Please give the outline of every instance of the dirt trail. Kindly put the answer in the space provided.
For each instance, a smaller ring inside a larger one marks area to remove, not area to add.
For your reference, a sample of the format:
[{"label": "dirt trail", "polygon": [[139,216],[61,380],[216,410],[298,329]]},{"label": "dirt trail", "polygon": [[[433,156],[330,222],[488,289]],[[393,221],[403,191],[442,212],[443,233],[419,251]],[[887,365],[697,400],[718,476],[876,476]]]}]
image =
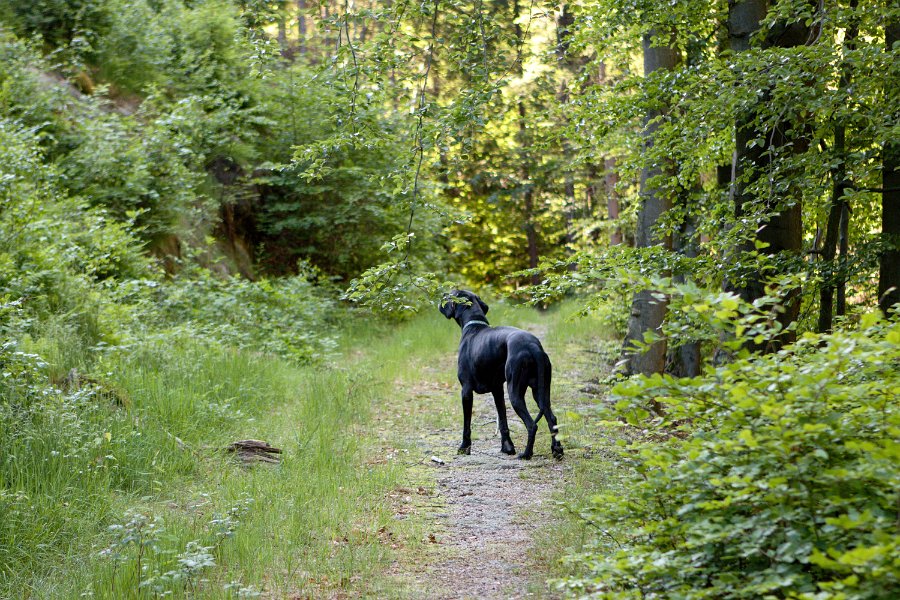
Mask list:
[{"label": "dirt trail", "polygon": [[[535,568],[531,550],[540,528],[550,526],[553,509],[552,494],[562,483],[567,463],[554,460],[550,452],[550,436],[545,422],[541,421],[532,461],[524,461],[500,453],[500,437],[496,432],[496,413],[491,395],[476,395],[473,420],[473,446],[471,455],[456,455],[455,449],[460,433],[461,409],[458,405],[459,388],[438,382],[437,368],[425,367],[421,381],[412,389],[403,390],[415,398],[414,403],[427,411],[428,407],[443,406],[441,418],[431,420],[454,426],[421,431],[411,435],[409,450],[429,469],[428,478],[435,483],[431,497],[417,512],[429,522],[434,550],[409,564],[398,566],[396,575],[406,580],[409,597],[435,600],[548,598],[552,596],[544,582],[546,569]],[[525,427],[507,404],[507,414],[513,440],[519,450],[526,442]],[[447,364],[455,365],[455,355],[446,355]],[[443,464],[432,461],[431,456],[444,460]],[[446,408],[452,404],[453,410],[448,414]]]},{"label": "dirt trail", "polygon": [[[433,516],[443,534],[438,537],[446,550],[446,554],[414,577],[426,598],[440,599],[476,598],[480,599],[545,598],[548,594],[542,589],[541,572],[534,573],[529,554],[537,529],[550,521],[548,512],[552,510],[550,496],[562,479],[563,465],[549,457],[549,434],[538,437],[541,442],[546,442],[545,456],[536,456],[528,462],[500,454],[498,437],[493,437],[490,431],[496,426],[492,420],[480,424],[483,434],[470,456],[456,456],[438,468],[436,495],[447,508]],[[493,400],[487,400],[479,413],[484,414],[494,410]],[[440,439],[442,448],[446,449],[446,438],[454,433],[447,431]],[[518,434],[512,434],[524,444],[524,426]],[[429,452],[438,450],[427,446],[422,449]],[[508,415],[511,423],[515,415]]]}]

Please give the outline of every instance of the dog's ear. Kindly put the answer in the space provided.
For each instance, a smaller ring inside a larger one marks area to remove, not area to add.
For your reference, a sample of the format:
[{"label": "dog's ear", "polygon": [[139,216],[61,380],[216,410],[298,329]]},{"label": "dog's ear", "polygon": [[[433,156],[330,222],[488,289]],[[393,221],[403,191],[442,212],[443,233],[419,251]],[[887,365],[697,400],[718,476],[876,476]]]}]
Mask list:
[{"label": "dog's ear", "polygon": [[476,297],[476,299],[480,307],[485,315],[486,315],[489,309],[488,305],[481,300],[480,297]]},{"label": "dog's ear", "polygon": [[439,303],[439,310],[447,319],[451,319],[455,313],[456,308],[456,304],[451,300],[449,296],[445,296]]}]

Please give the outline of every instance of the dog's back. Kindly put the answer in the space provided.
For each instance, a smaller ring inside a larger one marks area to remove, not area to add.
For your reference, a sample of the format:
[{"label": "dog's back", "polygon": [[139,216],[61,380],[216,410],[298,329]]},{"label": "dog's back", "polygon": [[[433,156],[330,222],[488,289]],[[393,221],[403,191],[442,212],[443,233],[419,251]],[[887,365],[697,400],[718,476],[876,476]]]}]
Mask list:
[{"label": "dog's back", "polygon": [[514,327],[503,326],[494,328],[484,327],[471,332],[461,339],[459,350],[459,379],[472,382],[475,393],[486,393],[518,377],[525,377],[528,385],[534,389],[538,389],[538,371],[550,371],[551,363],[538,338],[531,333]]}]

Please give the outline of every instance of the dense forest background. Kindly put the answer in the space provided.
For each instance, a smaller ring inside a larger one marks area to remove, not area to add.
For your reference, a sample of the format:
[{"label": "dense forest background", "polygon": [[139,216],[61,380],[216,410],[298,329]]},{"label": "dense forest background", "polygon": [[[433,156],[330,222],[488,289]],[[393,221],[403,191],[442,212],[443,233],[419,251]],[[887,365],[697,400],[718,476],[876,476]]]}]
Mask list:
[{"label": "dense forest background", "polygon": [[[130,373],[145,364],[172,378],[198,353],[265,354],[294,365],[320,365],[341,349],[345,327],[376,314],[395,321],[440,301],[441,293],[458,286],[547,307],[573,300],[625,337],[608,408],[637,429],[653,428],[658,434],[628,438],[627,460],[636,464],[632,492],[586,501],[584,519],[612,523],[628,534],[600,538],[559,587],[577,593],[664,597],[891,598],[900,585],[897,540],[898,334],[895,307],[900,297],[900,8],[895,0],[589,1],[558,4],[520,0],[472,1],[0,0],[0,510],[0,554],[0,594],[19,586],[73,528],[54,491],[97,485],[64,479],[60,453],[99,471],[111,420],[130,432],[129,419],[84,408],[84,394],[125,399]],[[171,434],[162,429],[157,440],[123,442],[120,472],[103,475],[104,487],[144,494],[142,461]],[[46,539],[34,532],[43,519],[54,533]]]}]

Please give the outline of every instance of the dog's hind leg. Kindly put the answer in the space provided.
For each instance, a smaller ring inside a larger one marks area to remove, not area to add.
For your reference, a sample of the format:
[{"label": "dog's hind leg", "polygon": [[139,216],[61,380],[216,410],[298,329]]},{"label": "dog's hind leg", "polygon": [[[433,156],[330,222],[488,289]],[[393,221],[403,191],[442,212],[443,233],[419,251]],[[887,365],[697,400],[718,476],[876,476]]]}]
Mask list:
[{"label": "dog's hind leg", "polygon": [[548,403],[548,405],[543,409],[546,416],[547,421],[551,434],[552,441],[551,442],[551,451],[555,459],[563,459],[564,453],[562,445],[557,438],[558,431],[557,420]]},{"label": "dog's hind leg", "polygon": [[556,418],[548,406],[546,411],[547,415],[547,421],[550,428],[552,438],[551,445],[551,451],[555,459],[562,459],[564,455],[564,451],[562,446],[557,437],[558,430]]},{"label": "dog's hind leg", "polygon": [[532,387],[533,398],[539,407],[540,411],[546,418],[551,435],[551,450],[555,459],[562,459],[564,454],[562,445],[557,438],[558,431],[557,420],[551,408],[550,401],[550,394],[552,374],[552,367],[548,358],[546,359],[538,369],[537,385]]},{"label": "dog's hind leg", "polygon": [[492,392],[497,412],[497,424],[501,439],[501,452],[510,455],[515,454],[515,447],[511,439],[508,424],[505,404],[502,386]]},{"label": "dog's hind leg", "polygon": [[533,448],[537,430],[537,426],[533,420],[527,408],[524,396],[527,386],[527,381],[518,380],[515,378],[511,378],[508,384],[508,391],[511,405],[524,424],[528,433],[527,444],[525,450],[518,455],[518,458],[527,460],[531,458],[533,454]]},{"label": "dog's hind leg", "polygon": [[465,454],[467,455],[471,453],[471,422],[473,403],[473,390],[464,387],[462,391],[463,423],[463,427],[462,442],[458,449],[458,454]]}]

